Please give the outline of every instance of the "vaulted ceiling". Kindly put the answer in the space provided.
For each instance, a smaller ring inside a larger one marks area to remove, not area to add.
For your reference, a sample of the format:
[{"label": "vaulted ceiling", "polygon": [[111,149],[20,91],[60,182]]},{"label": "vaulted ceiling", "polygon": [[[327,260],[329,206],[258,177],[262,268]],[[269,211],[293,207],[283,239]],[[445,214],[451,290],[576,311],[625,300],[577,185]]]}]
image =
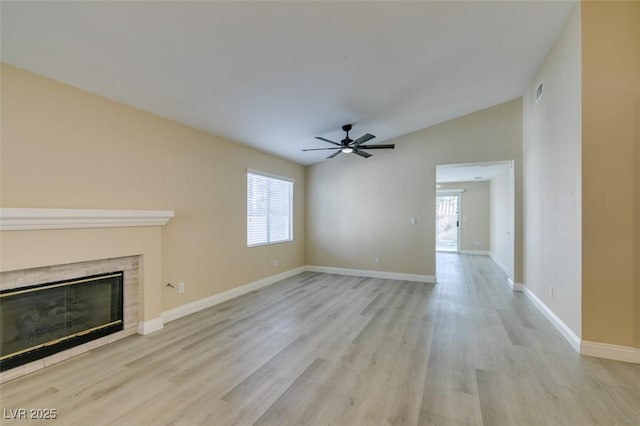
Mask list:
[{"label": "vaulted ceiling", "polygon": [[330,2],[115,2],[18,2],[2,1],[1,8],[2,61],[158,115],[281,156],[301,164],[311,164],[326,158],[327,151],[301,152],[302,148],[326,147],[313,136],[342,139],[341,124],[353,123],[352,139],[366,133],[376,134],[376,143],[521,96],[559,32],[575,2],[560,1]]}]

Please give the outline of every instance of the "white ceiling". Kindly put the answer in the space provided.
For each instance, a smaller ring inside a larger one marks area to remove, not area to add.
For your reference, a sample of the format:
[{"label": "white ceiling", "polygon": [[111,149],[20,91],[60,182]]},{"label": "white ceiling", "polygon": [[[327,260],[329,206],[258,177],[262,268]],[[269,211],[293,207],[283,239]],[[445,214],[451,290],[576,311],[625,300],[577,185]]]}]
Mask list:
[{"label": "white ceiling", "polygon": [[452,165],[436,166],[436,183],[468,182],[471,181],[489,181],[498,175],[507,171],[510,166],[506,163],[486,163],[487,164]]},{"label": "white ceiling", "polygon": [[320,135],[336,141],[342,139],[341,124],[354,123],[353,139],[367,132],[377,135],[376,143],[521,96],[562,26],[576,1],[318,2],[147,2],[93,2],[17,2],[1,1],[2,61],[159,115],[306,165],[325,159],[327,151],[304,152],[300,149],[329,146],[312,138]]}]

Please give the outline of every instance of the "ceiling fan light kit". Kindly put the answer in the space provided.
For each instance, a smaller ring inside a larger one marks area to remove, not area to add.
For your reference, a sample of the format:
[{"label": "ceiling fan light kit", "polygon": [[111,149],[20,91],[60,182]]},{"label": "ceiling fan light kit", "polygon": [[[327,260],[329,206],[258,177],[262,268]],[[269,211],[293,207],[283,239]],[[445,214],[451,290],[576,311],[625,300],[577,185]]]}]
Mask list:
[{"label": "ceiling fan light kit", "polygon": [[327,157],[329,159],[334,158],[341,153],[346,153],[344,154],[352,153],[365,158],[371,157],[372,155],[362,150],[379,149],[394,149],[396,144],[364,145],[364,143],[376,137],[368,133],[355,140],[349,139],[349,131],[353,128],[351,124],[342,125],[342,130],[346,132],[346,137],[339,143],[333,141],[322,137],[314,137],[317,139],[334,145],[337,147],[323,148],[303,149],[303,151],[330,150],[335,150],[336,152]]}]

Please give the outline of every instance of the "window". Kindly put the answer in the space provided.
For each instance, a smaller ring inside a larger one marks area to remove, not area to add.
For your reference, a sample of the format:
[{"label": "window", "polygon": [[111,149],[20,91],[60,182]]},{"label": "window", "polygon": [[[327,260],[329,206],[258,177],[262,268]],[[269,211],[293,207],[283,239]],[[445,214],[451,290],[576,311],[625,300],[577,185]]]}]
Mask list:
[{"label": "window", "polygon": [[257,173],[250,170],[247,174],[247,246],[254,246],[288,241],[292,241],[292,205],[293,181],[282,178],[278,178]]}]

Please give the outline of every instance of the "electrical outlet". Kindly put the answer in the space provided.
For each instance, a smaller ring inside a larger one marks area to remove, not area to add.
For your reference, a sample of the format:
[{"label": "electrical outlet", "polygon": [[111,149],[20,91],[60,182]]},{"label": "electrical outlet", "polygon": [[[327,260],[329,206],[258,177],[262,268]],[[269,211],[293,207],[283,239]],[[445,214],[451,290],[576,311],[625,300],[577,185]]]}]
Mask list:
[{"label": "electrical outlet", "polygon": [[184,293],[185,289],[185,284],[182,282],[181,281],[178,285],[178,291],[180,294]]},{"label": "electrical outlet", "polygon": [[278,266],[278,261],[279,260],[275,259],[273,261],[273,266]]},{"label": "electrical outlet", "polygon": [[380,262],[380,257],[376,256],[374,259],[374,263],[379,264]]},{"label": "electrical outlet", "polygon": [[473,242],[473,245],[477,247],[480,246],[480,241],[477,241],[477,240]]}]

